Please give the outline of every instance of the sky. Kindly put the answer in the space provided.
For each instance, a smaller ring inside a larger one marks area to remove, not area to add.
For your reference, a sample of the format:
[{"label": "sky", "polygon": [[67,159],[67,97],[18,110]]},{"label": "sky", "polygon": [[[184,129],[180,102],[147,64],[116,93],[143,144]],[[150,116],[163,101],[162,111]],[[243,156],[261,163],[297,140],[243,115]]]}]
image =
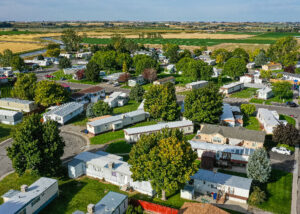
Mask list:
[{"label": "sky", "polygon": [[300,21],[300,0],[0,0],[0,21],[63,21],[67,20],[80,21],[228,21],[233,22],[252,21],[273,22]]}]

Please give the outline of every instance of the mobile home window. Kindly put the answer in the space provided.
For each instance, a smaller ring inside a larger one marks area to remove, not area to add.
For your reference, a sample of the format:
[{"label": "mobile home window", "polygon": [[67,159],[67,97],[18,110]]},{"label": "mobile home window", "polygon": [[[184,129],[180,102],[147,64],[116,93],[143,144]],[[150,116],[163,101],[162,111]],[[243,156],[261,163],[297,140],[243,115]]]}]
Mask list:
[{"label": "mobile home window", "polygon": [[116,176],[115,177],[117,176],[116,173],[116,172],[112,172],[112,176]]},{"label": "mobile home window", "polygon": [[32,208],[36,203],[40,201],[40,197],[38,197],[34,199],[33,200],[31,203]]}]

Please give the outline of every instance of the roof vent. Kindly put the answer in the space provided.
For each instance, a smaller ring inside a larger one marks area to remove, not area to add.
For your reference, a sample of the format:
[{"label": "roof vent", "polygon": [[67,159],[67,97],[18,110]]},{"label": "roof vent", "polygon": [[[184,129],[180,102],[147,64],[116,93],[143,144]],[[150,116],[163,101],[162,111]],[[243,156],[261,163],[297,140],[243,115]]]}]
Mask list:
[{"label": "roof vent", "polygon": [[108,165],[109,169],[113,169],[114,167],[114,162],[109,162]]},{"label": "roof vent", "polygon": [[24,193],[28,191],[28,185],[25,185],[25,184],[21,186],[21,192],[23,192]]},{"label": "roof vent", "polygon": [[95,205],[94,204],[90,204],[87,206],[87,210],[88,214],[94,214],[95,212]]}]

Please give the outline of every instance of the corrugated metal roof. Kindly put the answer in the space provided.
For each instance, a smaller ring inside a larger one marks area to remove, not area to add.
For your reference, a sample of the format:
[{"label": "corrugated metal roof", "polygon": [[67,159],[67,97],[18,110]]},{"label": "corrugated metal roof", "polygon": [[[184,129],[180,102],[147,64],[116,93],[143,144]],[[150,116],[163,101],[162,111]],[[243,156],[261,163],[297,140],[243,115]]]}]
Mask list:
[{"label": "corrugated metal roof", "polygon": [[20,112],[13,111],[7,110],[0,110],[0,115],[7,116],[13,116],[17,114],[23,114]]},{"label": "corrugated metal roof", "polygon": [[124,132],[130,135],[133,134],[145,133],[149,132],[153,132],[161,130],[164,128],[178,128],[188,126],[192,126],[193,124],[193,122],[188,120],[182,120],[184,121],[179,121],[164,123],[157,124],[148,126],[138,127],[134,128],[124,129]]},{"label": "corrugated metal roof", "polygon": [[44,112],[44,116],[50,115],[52,114],[60,116],[65,116],[77,110],[78,109],[82,108],[85,105],[77,102],[70,102],[59,106],[57,106],[51,110],[45,113]]},{"label": "corrugated metal roof", "polygon": [[24,100],[13,98],[1,98],[0,101],[15,102],[15,103],[28,104],[34,103],[34,101]]},{"label": "corrugated metal roof", "polygon": [[221,120],[230,120],[234,121],[235,119],[233,115],[233,113],[230,105],[226,103],[223,103],[223,112],[221,116]]},{"label": "corrugated metal roof", "polygon": [[128,196],[118,193],[111,191],[105,195],[95,206],[95,214],[109,214],[114,213],[114,210],[120,206],[120,205]]},{"label": "corrugated metal roof", "polygon": [[191,177],[194,179],[201,180],[217,184],[226,185],[226,186],[235,187],[246,190],[250,190],[252,179],[241,177],[235,176],[217,172],[218,173],[215,173],[212,171],[201,169],[199,169],[199,170],[196,174]]},{"label": "corrugated metal roof", "polygon": [[220,88],[225,89],[226,89],[234,87],[240,85],[244,85],[244,83],[236,82],[231,83],[226,85],[224,85]]},{"label": "corrugated metal roof", "polygon": [[[263,108],[259,108],[258,111],[258,113],[263,121],[267,123],[266,124],[273,126],[275,126],[279,125],[279,122],[275,117],[273,112],[267,109]],[[276,113],[277,115],[277,112]]]},{"label": "corrugated metal roof", "polygon": [[198,85],[201,84],[208,83],[208,81],[202,81],[204,80],[190,83],[186,84],[192,86],[194,85]]}]

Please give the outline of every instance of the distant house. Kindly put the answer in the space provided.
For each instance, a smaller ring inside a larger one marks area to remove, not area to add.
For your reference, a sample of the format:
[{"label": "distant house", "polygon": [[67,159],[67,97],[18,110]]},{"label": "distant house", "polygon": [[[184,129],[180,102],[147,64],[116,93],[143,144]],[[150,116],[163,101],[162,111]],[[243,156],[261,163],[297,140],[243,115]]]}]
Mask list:
[{"label": "distant house", "polygon": [[73,58],[72,57],[72,54],[66,53],[60,53],[59,57],[60,56],[61,57],[65,57],[69,59]]},{"label": "distant house", "polygon": [[267,87],[257,90],[258,94],[258,98],[261,99],[267,100],[268,99],[272,97],[273,95],[272,89],[270,87]]},{"label": "distant house", "polygon": [[81,53],[76,53],[75,57],[78,58],[82,58],[80,59],[85,58],[92,56],[92,52],[79,52]]},{"label": "distant house", "polygon": [[143,110],[138,110],[124,114],[108,117],[101,118],[101,119],[90,122],[87,123],[87,128],[88,132],[94,135],[110,131],[113,131],[121,129],[124,127],[146,120],[149,116],[149,114]]},{"label": "distant house", "polygon": [[229,84],[225,85],[224,85],[220,88],[220,92],[227,95],[233,93],[244,89],[244,83],[236,82],[232,83]]},{"label": "distant house", "polygon": [[200,169],[195,175],[191,176],[191,180],[192,186],[195,192],[201,193],[207,195],[212,195],[214,199],[229,200],[238,202],[242,203],[246,203],[249,197],[251,185],[252,183],[252,179],[241,177],[231,175],[218,172],[209,171],[209,170]]},{"label": "distant house", "polygon": [[4,203],[0,207],[0,214],[31,214],[40,212],[42,209],[57,197],[59,193],[58,186],[58,182],[56,179],[41,177],[41,178],[28,187],[27,185],[21,185],[21,191],[14,190],[10,190],[2,196]]},{"label": "distant house", "polygon": [[67,68],[63,69],[64,74],[67,75],[73,75],[77,73],[78,71],[86,69],[86,66],[84,65],[79,65],[75,66],[75,65],[70,68]]},{"label": "distant house", "polygon": [[128,95],[126,93],[120,92],[113,92],[113,93],[105,98],[104,101],[105,102],[111,107],[114,107],[123,106],[128,103],[129,99]]},{"label": "distant house", "polygon": [[261,84],[263,83],[263,79],[260,79],[260,74],[245,74],[245,75],[240,77],[240,82],[243,83],[252,83]]},{"label": "distant house", "polygon": [[185,202],[181,208],[180,209],[178,213],[179,214],[229,214],[229,212],[227,212],[218,207],[208,203],[201,203]]},{"label": "distant house", "polygon": [[255,62],[251,62],[246,65],[247,69],[254,69],[255,67]]},{"label": "distant house", "polygon": [[75,74],[74,73],[72,78],[75,80],[81,80],[85,78],[85,71],[83,68],[82,70],[78,70]]},{"label": "distant house", "polygon": [[124,129],[125,139],[128,142],[136,142],[140,139],[141,135],[146,134],[150,134],[159,132],[163,129],[166,128],[173,129],[177,129],[181,130],[184,134],[192,134],[194,130],[194,125],[192,121],[186,120],[182,120],[184,121],[178,121],[165,123],[161,123],[159,124],[146,126],[133,128]]},{"label": "distant house", "polygon": [[204,87],[207,85],[208,85],[208,81],[196,81],[198,82],[194,82],[186,84],[186,88],[189,89],[196,89]]},{"label": "distant house", "polygon": [[173,64],[169,64],[166,68],[168,72],[172,73],[175,72],[175,65]]},{"label": "distant house", "polygon": [[300,74],[297,74],[285,72],[281,72],[283,75],[283,79],[286,80],[291,81],[298,82],[299,85],[300,81]]},{"label": "distant house", "polygon": [[51,120],[55,121],[58,123],[63,125],[64,124],[73,118],[77,116],[82,113],[84,109],[84,105],[80,103],[74,102],[70,102],[59,106],[56,106],[49,111],[43,114],[43,118],[44,122]]},{"label": "distant house", "polygon": [[23,114],[20,112],[13,111],[7,110],[0,110],[0,122],[4,124],[15,125],[21,122],[22,122]]},{"label": "distant house", "polygon": [[128,86],[133,87],[137,85],[142,85],[146,82],[145,81],[142,75],[141,75],[137,77],[136,78],[128,80]]},{"label": "distant house", "polygon": [[220,119],[221,121],[226,122],[230,127],[241,126],[242,128],[243,124],[243,116],[239,107],[237,106],[233,106],[229,105],[231,104],[223,103],[223,112]]},{"label": "distant house", "polygon": [[249,130],[242,127],[231,127],[223,126],[208,124],[203,124],[194,139],[196,141],[207,142],[215,144],[224,144],[236,146],[241,146],[247,148],[253,149],[262,148],[264,143],[266,134],[262,131]]},{"label": "distant house", "polygon": [[267,109],[263,108],[259,108],[257,112],[257,118],[260,123],[264,128],[265,132],[268,134],[273,134],[273,130],[281,123],[285,124],[288,123],[284,120],[279,120],[279,116],[277,112],[275,111],[271,111]]},{"label": "distant house", "polygon": [[175,84],[175,78],[172,76],[170,76],[165,78],[159,79],[153,82],[154,85],[162,85],[169,82]]},{"label": "distant house", "polygon": [[0,101],[0,108],[2,108],[14,110],[26,112],[30,112],[35,110],[37,109],[37,105],[34,102],[34,101],[23,100],[14,98],[1,98]]},{"label": "distant house", "polygon": [[13,76],[13,71],[12,67],[0,67],[0,76],[5,75],[6,77],[10,77]]},{"label": "distant house", "polygon": [[272,70],[270,71],[277,70],[281,70],[282,69],[282,65],[280,63],[276,63],[272,62],[268,64],[262,66],[262,70]]},{"label": "distant house", "polygon": [[24,60],[25,64],[36,64],[40,66],[48,66],[52,64],[52,61],[48,59],[39,60],[36,58],[37,59],[29,60]]},{"label": "distant house", "polygon": [[222,73],[222,69],[219,69],[215,67],[213,69],[213,73],[212,77],[217,77]]},{"label": "distant house", "polygon": [[87,152],[83,152],[75,156],[73,160],[68,163],[68,173],[70,178],[77,178],[83,175],[85,175],[99,179],[105,179],[105,181],[119,186],[123,189],[132,189],[144,194],[152,196],[156,193],[152,188],[150,181],[134,181],[131,177],[130,165],[126,162],[121,160],[119,156],[114,157],[107,153],[103,152],[99,154],[95,153]]},{"label": "distant house", "polygon": [[241,166],[241,165],[245,166],[248,162],[249,156],[256,150],[254,149],[245,148],[240,146],[235,146],[224,144],[216,144],[198,141],[190,140],[192,141],[189,141],[193,150],[197,152],[198,158],[201,159],[203,154],[207,152],[211,152],[214,154],[216,161],[217,164],[221,166],[227,166],[236,165]]},{"label": "distant house", "polygon": [[101,88],[103,87],[95,86],[93,86],[86,89],[84,89],[72,94],[71,97],[74,101],[85,104],[90,102],[95,103],[101,99],[101,98],[105,97],[105,89]]},{"label": "distant house", "polygon": [[214,59],[210,59],[212,58],[208,55],[201,55],[197,57],[194,59],[198,59],[201,60],[205,62],[209,65],[215,65],[216,64],[216,60]]},{"label": "distant house", "polygon": [[[90,214],[121,214],[125,213],[128,207],[128,196],[123,194],[110,191],[95,205],[90,203],[87,207],[87,213]],[[85,214],[85,212],[77,211],[72,214]]]}]

